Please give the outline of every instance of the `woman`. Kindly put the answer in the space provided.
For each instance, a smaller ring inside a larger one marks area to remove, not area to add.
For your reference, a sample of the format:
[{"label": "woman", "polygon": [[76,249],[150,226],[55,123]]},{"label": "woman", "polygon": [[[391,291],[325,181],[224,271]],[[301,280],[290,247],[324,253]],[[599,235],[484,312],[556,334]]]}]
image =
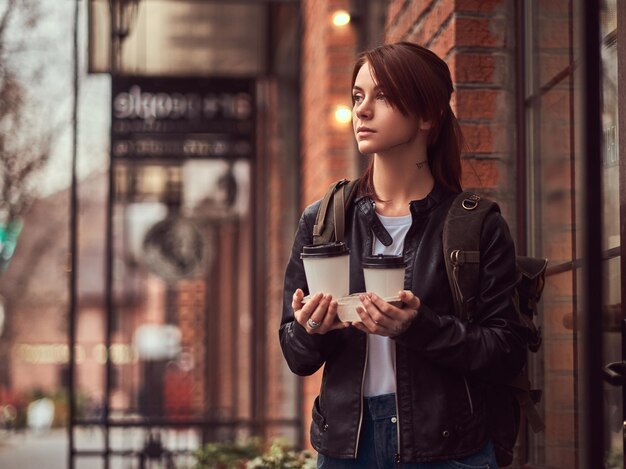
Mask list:
[{"label": "woman", "polygon": [[517,281],[514,246],[505,222],[496,211],[487,215],[481,236],[481,265],[479,290],[474,321],[468,325],[456,319],[442,252],[442,232],[444,219],[455,195],[460,192],[462,136],[449,102],[453,88],[448,66],[430,50],[405,42],[381,46],[360,55],[354,68],[352,83],[354,133],[360,153],[374,155],[371,164],[359,182],[357,196],[346,212],[346,243],[350,250],[350,292],[365,292],[361,258],[374,254],[403,255],[406,265],[405,290],[399,293],[403,307],[394,307],[372,293],[363,294],[357,311],[362,321],[344,324],[337,319],[337,299],[317,293],[305,305],[302,298],[309,293],[300,255],[303,245],[312,244],[312,232],[319,201],[306,208],[301,218],[286,273],[280,339],[283,353],[292,371],[300,375],[310,375],[324,365],[322,387],[314,405],[310,443],[318,452],[318,468],[497,468],[485,417],[484,380],[508,380],[522,368],[525,360],[525,345],[511,297]]}]

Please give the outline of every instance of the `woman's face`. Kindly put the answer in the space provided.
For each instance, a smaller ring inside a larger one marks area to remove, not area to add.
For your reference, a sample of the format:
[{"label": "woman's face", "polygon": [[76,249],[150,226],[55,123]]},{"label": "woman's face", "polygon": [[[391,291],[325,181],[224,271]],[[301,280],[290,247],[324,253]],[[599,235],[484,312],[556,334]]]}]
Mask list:
[{"label": "woman's face", "polygon": [[356,77],[352,92],[353,100],[353,128],[359,151],[364,154],[383,153],[388,150],[399,149],[404,146],[409,147],[417,137],[421,122],[418,118],[410,115],[406,116],[388,102],[382,90],[378,86],[373,77],[373,71],[367,62],[360,69]]}]

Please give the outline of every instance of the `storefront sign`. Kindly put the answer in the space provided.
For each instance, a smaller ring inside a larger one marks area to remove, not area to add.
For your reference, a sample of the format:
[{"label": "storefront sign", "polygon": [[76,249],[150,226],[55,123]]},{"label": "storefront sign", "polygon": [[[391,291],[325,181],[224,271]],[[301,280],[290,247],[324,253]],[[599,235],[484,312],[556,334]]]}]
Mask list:
[{"label": "storefront sign", "polygon": [[112,114],[111,139],[112,157],[119,159],[141,159],[150,158],[167,159],[206,158],[249,159],[253,157],[255,120],[254,81],[250,79],[222,78],[164,78],[123,76],[114,78],[112,88]]}]

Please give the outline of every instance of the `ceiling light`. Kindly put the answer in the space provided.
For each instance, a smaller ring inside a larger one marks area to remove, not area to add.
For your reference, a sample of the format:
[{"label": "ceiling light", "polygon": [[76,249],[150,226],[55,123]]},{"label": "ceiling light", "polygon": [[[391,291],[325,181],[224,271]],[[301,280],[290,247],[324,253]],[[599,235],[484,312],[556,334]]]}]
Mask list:
[{"label": "ceiling light", "polygon": [[351,16],[349,12],[345,10],[338,10],[333,13],[332,18],[332,22],[335,27],[341,27],[345,26],[349,24],[351,20]]},{"label": "ceiling light", "polygon": [[335,109],[334,113],[334,117],[336,122],[342,124],[346,124],[351,122],[352,118],[352,113],[351,109],[347,106],[343,105],[338,105]]}]

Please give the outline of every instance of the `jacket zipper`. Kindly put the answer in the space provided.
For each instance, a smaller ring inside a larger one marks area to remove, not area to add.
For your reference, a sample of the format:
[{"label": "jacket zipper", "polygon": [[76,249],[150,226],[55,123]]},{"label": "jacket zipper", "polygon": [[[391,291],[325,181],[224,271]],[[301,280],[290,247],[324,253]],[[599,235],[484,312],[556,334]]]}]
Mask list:
[{"label": "jacket zipper", "polygon": [[[400,421],[400,415],[398,399],[398,391],[397,364],[397,344],[394,340],[395,345],[394,354],[394,366],[396,374],[396,392],[394,393],[396,408],[396,420],[397,442],[397,461],[398,463],[401,452]],[[406,256],[406,239],[409,235],[414,227],[415,223],[415,217],[412,210],[411,203],[409,203],[409,209],[412,219],[412,223],[410,228],[406,235],[405,240],[403,244],[403,258],[407,257]]]},{"label": "jacket zipper", "polygon": [[[360,404],[359,425],[357,430],[357,434],[356,443],[354,454],[355,460],[357,457],[358,447],[362,425],[363,415],[364,386],[365,376],[367,368],[368,355],[369,351],[369,342],[366,336],[366,348],[365,361],[362,375],[360,393]],[[375,210],[375,202],[370,198],[369,200],[371,204],[373,210]]]},{"label": "jacket zipper", "polygon": [[400,423],[398,399],[398,390],[397,381],[398,383],[397,374],[397,358],[396,360],[397,352],[397,345],[394,340],[394,366],[396,377],[396,392],[394,393],[396,408],[396,420],[397,442],[397,455],[399,456],[401,453]]},{"label": "jacket zipper", "polygon": [[363,398],[364,390],[364,385],[365,375],[367,367],[367,363],[369,348],[369,342],[366,336],[366,348],[365,363],[363,368],[363,372],[362,376],[360,394],[360,407],[359,424],[357,432],[356,444],[354,454],[354,458],[357,458],[358,447],[362,425],[363,415],[363,404],[364,396]]},{"label": "jacket zipper", "polygon": [[466,378],[464,378],[464,381],[467,395],[470,408],[471,415],[475,414],[474,413],[473,404],[469,388],[468,383]]}]

